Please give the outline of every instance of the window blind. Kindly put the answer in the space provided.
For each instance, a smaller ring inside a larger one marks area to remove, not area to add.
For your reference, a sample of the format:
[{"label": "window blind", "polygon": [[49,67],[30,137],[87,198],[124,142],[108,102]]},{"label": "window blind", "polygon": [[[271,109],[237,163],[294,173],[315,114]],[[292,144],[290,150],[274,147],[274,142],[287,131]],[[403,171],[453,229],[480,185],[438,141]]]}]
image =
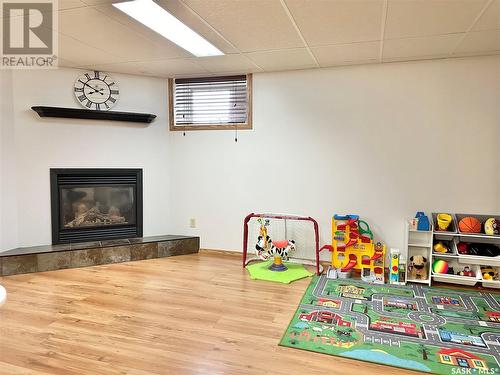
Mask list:
[{"label": "window blind", "polygon": [[214,77],[175,79],[174,92],[174,97],[175,125],[179,126],[186,125],[213,125],[236,124],[243,124],[247,122],[248,103],[247,90],[247,77],[244,75],[236,76]]}]

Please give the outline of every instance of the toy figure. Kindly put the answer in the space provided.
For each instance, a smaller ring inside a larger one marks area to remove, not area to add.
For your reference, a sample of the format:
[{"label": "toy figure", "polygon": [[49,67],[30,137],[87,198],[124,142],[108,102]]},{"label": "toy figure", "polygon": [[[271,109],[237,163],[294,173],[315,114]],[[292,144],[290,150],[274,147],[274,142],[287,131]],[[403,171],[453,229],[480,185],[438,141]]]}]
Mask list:
[{"label": "toy figure", "polygon": [[289,254],[295,250],[295,240],[289,240],[273,241],[267,233],[267,228],[270,224],[270,220],[259,218],[258,221],[260,225],[260,230],[256,245],[255,246],[258,257],[263,260],[268,260],[272,256],[274,260],[269,269],[273,271],[284,271],[288,268],[283,264],[283,260],[288,262],[289,258]]},{"label": "toy figure", "polygon": [[485,234],[490,235],[496,235],[500,234],[500,221],[495,219],[496,218],[490,218],[486,220],[484,224],[484,228]]},{"label": "toy figure", "polygon": [[457,249],[459,254],[468,254],[469,249],[468,251],[469,246],[468,244],[463,242],[459,242],[457,245]]},{"label": "toy figure", "polygon": [[494,280],[498,279],[498,275],[497,271],[493,268],[488,266],[480,266],[481,270],[482,276],[484,280]]},{"label": "toy figure", "polygon": [[428,280],[428,268],[427,259],[419,254],[414,256],[410,257],[411,266],[411,270],[409,269],[409,280]]},{"label": "toy figure", "polygon": [[442,253],[450,253],[451,251],[448,246],[447,246],[441,241],[440,241],[434,245],[433,248],[435,252]]},{"label": "toy figure", "polygon": [[458,275],[463,276],[473,277],[475,276],[473,272],[471,271],[469,266],[465,266],[463,270],[457,273]]}]

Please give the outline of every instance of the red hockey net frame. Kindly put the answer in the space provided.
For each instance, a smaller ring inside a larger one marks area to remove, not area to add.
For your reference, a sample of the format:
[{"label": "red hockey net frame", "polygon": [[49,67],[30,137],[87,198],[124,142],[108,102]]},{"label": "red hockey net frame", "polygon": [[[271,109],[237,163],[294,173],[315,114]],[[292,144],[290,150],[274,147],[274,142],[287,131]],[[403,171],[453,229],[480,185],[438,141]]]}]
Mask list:
[{"label": "red hockey net frame", "polygon": [[243,269],[251,261],[256,259],[254,258],[248,259],[248,224],[252,218],[280,219],[285,220],[306,221],[312,223],[314,234],[315,258],[315,263],[312,265],[315,267],[317,276],[321,273],[320,267],[319,256],[319,227],[317,222],[314,218],[306,216],[292,215],[285,214],[257,213],[250,213],[245,217],[244,222],[243,245],[243,263],[242,261]]}]

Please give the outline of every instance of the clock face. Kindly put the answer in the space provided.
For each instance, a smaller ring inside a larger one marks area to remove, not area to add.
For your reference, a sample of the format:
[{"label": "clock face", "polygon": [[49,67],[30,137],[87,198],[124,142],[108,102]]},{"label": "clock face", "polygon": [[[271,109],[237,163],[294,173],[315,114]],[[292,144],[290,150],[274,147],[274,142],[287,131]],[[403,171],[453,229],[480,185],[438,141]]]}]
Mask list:
[{"label": "clock face", "polygon": [[95,71],[91,72],[87,72],[78,77],[74,85],[74,93],[79,103],[84,107],[91,110],[108,110],[112,108],[118,100],[119,94],[119,89],[117,84],[110,76],[102,72]]}]

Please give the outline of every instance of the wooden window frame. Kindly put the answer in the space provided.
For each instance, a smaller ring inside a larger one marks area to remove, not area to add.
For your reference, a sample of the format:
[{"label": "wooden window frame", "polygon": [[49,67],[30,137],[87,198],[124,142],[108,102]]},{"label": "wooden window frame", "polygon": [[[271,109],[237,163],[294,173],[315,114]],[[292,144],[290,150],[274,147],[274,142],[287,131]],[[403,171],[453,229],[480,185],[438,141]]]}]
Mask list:
[{"label": "wooden window frame", "polygon": [[246,74],[247,86],[247,120],[245,123],[229,124],[211,124],[189,125],[175,125],[174,102],[174,78],[168,78],[168,96],[169,118],[169,127],[170,131],[185,131],[208,130],[252,130],[252,102],[253,90],[252,73]]}]

